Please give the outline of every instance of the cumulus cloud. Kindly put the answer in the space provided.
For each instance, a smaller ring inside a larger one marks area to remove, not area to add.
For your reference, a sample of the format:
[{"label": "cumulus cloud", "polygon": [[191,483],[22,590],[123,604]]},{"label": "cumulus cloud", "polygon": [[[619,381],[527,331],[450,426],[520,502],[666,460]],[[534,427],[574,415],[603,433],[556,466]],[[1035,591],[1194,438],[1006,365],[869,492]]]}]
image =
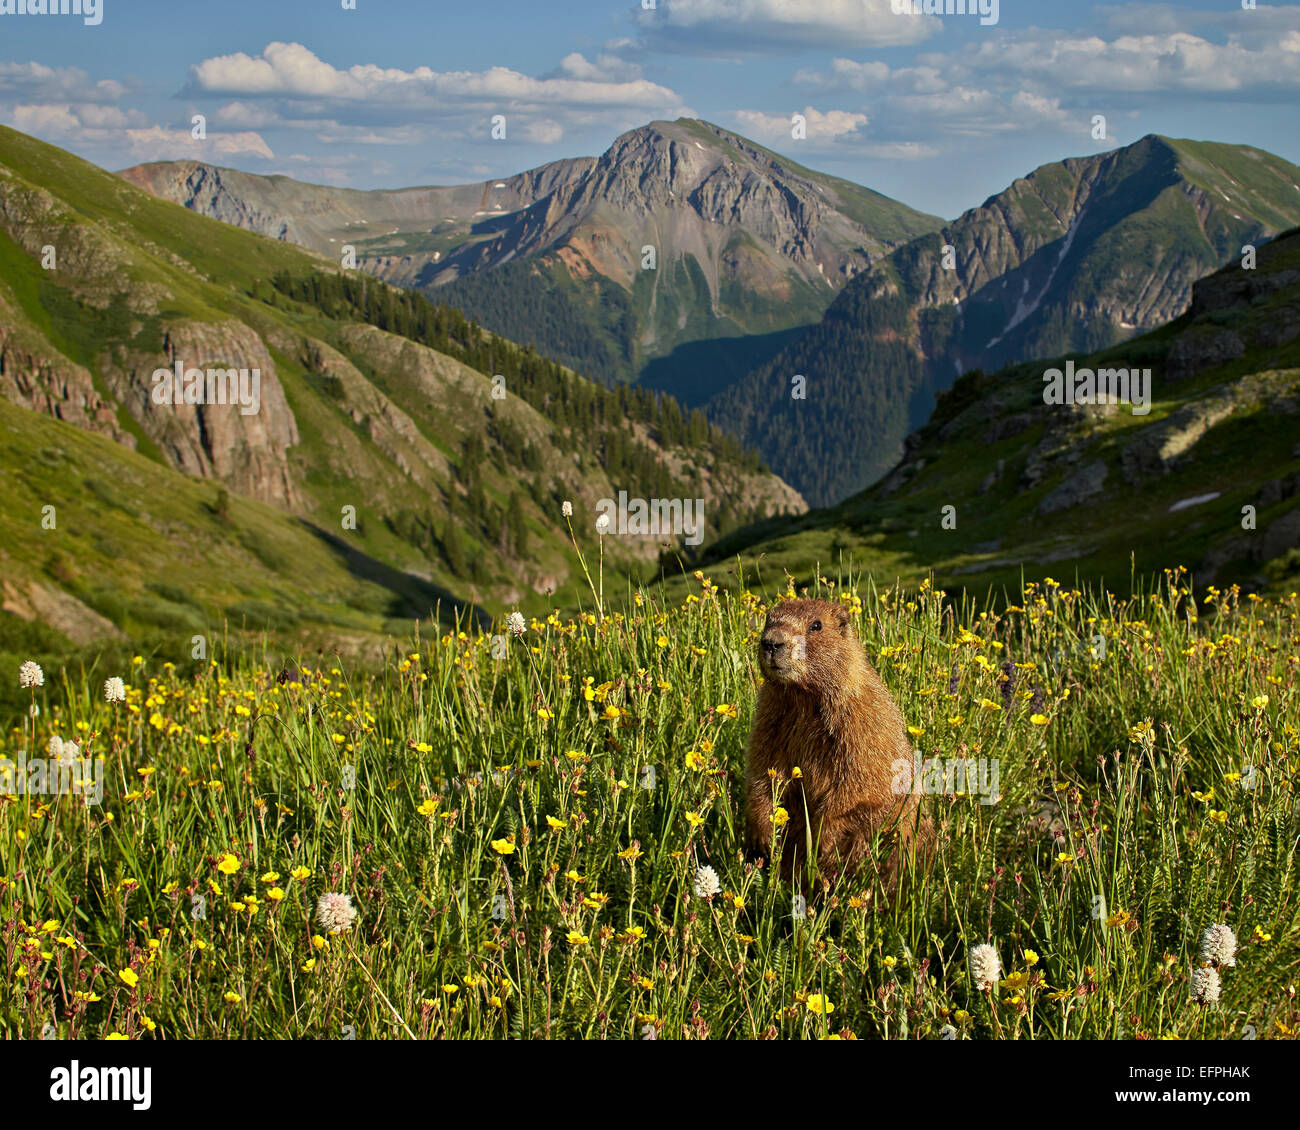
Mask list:
[{"label": "cumulus cloud", "polygon": [[219,133],[209,132],[206,141],[195,140],[189,130],[167,128],[151,122],[142,111],[107,106],[63,104],[19,104],[7,113],[8,124],[21,131],[66,147],[101,149],[111,153],[115,160],[125,155],[137,161],[184,158],[209,161],[215,156],[250,154],[270,158],[274,153],[256,132]]},{"label": "cumulus cloud", "polygon": [[867,114],[840,110],[821,111],[807,106],[802,112],[806,122],[806,137],[798,142],[792,138],[792,118],[753,110],[739,110],[734,116],[740,132],[778,148],[783,152],[795,154],[804,146],[819,158],[872,158],[892,160],[915,160],[937,156],[939,151],[932,146],[916,140],[888,140],[867,132],[869,121]]},{"label": "cumulus cloud", "polygon": [[1181,99],[1275,98],[1290,102],[1300,91],[1300,29],[1295,26],[1264,32],[1245,11],[1219,21],[1226,30],[1218,43],[1170,26],[1179,15],[1161,4],[1144,7],[1155,29],[1142,34],[1082,35],[1036,28],[1008,32],[996,37],[981,36],[950,52],[919,52],[910,65],[893,67],[882,61],[836,57],[827,66],[797,70],[793,81],[827,99],[858,95],[882,138],[898,141],[956,137],[975,139],[1018,133],[1059,132],[1082,136],[1097,105],[1109,105],[1116,93],[1151,102],[1173,95]]},{"label": "cumulus cloud", "polygon": [[[833,138],[842,134],[853,132],[868,124],[868,119],[865,114],[834,110],[823,112],[807,106],[801,113],[806,122],[806,132],[808,140]],[[791,139],[794,126],[791,118],[754,111],[743,110],[736,113],[736,117],[751,134],[760,139]]]},{"label": "cumulus cloud", "polygon": [[598,53],[594,61],[589,61],[580,53],[574,52],[563,58],[556,74],[586,82],[625,82],[638,80],[643,76],[640,65],[622,57],[613,51],[605,51]]},{"label": "cumulus cloud", "polygon": [[544,106],[633,106],[678,104],[680,100],[672,90],[641,78],[618,79],[609,76],[616,60],[589,64],[580,55],[567,57],[570,65],[560,77],[536,78],[499,65],[480,72],[458,71],[438,72],[423,66],[410,71],[361,63],[341,70],[322,60],[302,44],[274,42],[255,57],[241,52],[207,59],[191,67],[191,91],[251,98],[272,96],[335,103],[383,101],[389,106],[420,108],[467,102]]},{"label": "cumulus cloud", "polygon": [[1040,88],[1105,93],[1177,93],[1181,96],[1204,99],[1248,92],[1258,95],[1270,89],[1300,92],[1300,28],[1295,27],[1249,44],[1243,36],[1230,33],[1221,44],[1184,31],[1119,36],[1109,41],[1098,36],[1073,37],[1057,32],[1035,30],[1016,34],[997,44],[986,42],[970,44],[944,59],[956,74],[1007,74],[1040,84]]},{"label": "cumulus cloud", "polygon": [[638,4],[630,15],[639,32],[638,47],[675,53],[738,56],[749,54],[788,54],[791,50],[848,49],[913,45],[938,32],[942,25],[936,17],[894,13],[889,0],[659,0],[655,8],[647,11]]},{"label": "cumulus cloud", "polygon": [[119,101],[129,90],[125,84],[112,80],[92,81],[86,71],[73,67],[52,67],[33,61],[24,63],[0,63],[0,97],[11,98],[29,103],[46,102],[54,103],[65,102],[109,103]]},{"label": "cumulus cloud", "polygon": [[286,128],[325,129],[333,139],[357,130],[352,140],[369,144],[487,139],[493,114],[507,114],[508,137],[539,143],[554,143],[577,126],[628,128],[652,117],[694,116],[674,90],[643,78],[639,66],[606,49],[591,59],[574,51],[551,74],[534,77],[501,65],[478,71],[436,71],[425,66],[407,70],[364,64],[338,68],[299,43],[271,42],[256,56],[241,52],[208,58],[192,66],[184,94],[193,99],[211,96],[234,98],[219,113],[251,127],[265,120]]}]

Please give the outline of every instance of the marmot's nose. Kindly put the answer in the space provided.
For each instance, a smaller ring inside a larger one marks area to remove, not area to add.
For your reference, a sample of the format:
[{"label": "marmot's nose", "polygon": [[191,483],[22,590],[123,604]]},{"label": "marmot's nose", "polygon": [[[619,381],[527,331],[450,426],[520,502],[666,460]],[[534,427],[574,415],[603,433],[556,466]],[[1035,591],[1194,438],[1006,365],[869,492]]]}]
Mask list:
[{"label": "marmot's nose", "polygon": [[764,637],[761,642],[762,647],[765,653],[770,657],[775,657],[785,646],[785,642],[769,637]]}]

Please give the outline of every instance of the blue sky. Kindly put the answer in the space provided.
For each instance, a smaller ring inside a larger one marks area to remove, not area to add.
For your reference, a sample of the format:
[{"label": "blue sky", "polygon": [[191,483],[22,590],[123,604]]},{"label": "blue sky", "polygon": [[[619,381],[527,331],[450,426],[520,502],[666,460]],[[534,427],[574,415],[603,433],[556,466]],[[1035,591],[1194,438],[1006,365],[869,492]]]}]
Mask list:
[{"label": "blue sky", "polygon": [[[149,160],[192,158],[258,172],[360,188],[465,182],[514,173],[561,157],[599,154],[618,133],[658,118],[701,117],[738,131],[804,164],[849,178],[927,211],[953,218],[1042,163],[1126,144],[1147,133],[1252,144],[1300,162],[1300,5],[1214,0],[1148,4],[1092,4],[1082,0],[999,0],[995,24],[977,15],[896,14],[889,0],[644,0],[534,0],[357,0],[353,11],[337,0],[101,0],[101,22],[91,27],[76,15],[0,14],[0,120],[114,169]],[[191,138],[192,114],[206,115],[207,139]],[[793,113],[807,118],[807,138],[791,138]],[[506,115],[505,140],[490,137],[495,114]],[[1093,117],[1106,116],[1106,139],[1093,139]],[[0,0],[1,14],[26,0]]]}]

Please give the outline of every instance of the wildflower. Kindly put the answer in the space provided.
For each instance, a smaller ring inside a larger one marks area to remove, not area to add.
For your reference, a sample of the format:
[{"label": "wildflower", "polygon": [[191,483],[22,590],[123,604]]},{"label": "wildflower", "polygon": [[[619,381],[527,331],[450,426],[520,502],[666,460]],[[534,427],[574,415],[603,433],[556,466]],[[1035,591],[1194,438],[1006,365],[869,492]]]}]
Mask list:
[{"label": "wildflower", "polygon": [[778,828],[783,827],[789,822],[789,815],[786,809],[778,806],[774,811],[770,818],[773,824]]},{"label": "wildflower", "polygon": [[297,866],[290,873],[291,877],[298,881],[304,880],[310,876],[310,870],[303,866]]},{"label": "wildflower", "polygon": [[972,949],[969,955],[971,975],[978,989],[989,988],[999,980],[1001,969],[1000,959],[994,947],[988,944],[979,944]]},{"label": "wildflower", "polygon": [[602,514],[597,517],[595,525],[597,533],[602,536],[608,531],[610,524],[609,516],[605,514]]},{"label": "wildflower", "polygon": [[1253,698],[1251,702],[1252,707],[1258,710],[1264,709],[1270,701],[1268,695],[1258,695]]},{"label": "wildflower", "polygon": [[1026,965],[1031,967],[1037,964],[1040,959],[1039,954],[1029,948],[1023,951]]},{"label": "wildflower", "polygon": [[566,500],[562,502],[561,512],[562,510],[562,517],[567,518],[572,517],[573,511],[572,503]]},{"label": "wildflower", "polygon": [[1205,967],[1194,970],[1191,981],[1191,991],[1194,1000],[1202,1004],[1214,1003],[1219,1000],[1221,988],[1219,973],[1212,967]]},{"label": "wildflower", "polygon": [[348,895],[335,892],[328,892],[321,895],[316,908],[316,921],[327,933],[344,932],[350,930],[356,917],[356,911]]},{"label": "wildflower", "polygon": [[1224,967],[1234,967],[1236,963],[1237,939],[1233,930],[1225,924],[1214,924],[1205,929],[1200,940],[1200,961]]},{"label": "wildflower", "polygon": [[133,988],[138,984],[139,976],[131,968],[126,968],[119,971],[119,978],[129,987]]},{"label": "wildflower", "polygon": [[229,990],[223,994],[223,998],[227,1003],[232,1004],[239,1003],[242,998],[239,994]]},{"label": "wildflower", "polygon": [[104,685],[105,700],[109,703],[120,702],[124,701],[126,696],[124,683],[120,677],[115,676],[109,678]]},{"label": "wildflower", "polygon": [[584,946],[589,945],[589,936],[584,935],[577,931],[569,931],[567,935],[567,939],[570,944],[574,946]]},{"label": "wildflower", "polygon": [[827,998],[822,994],[811,994],[806,1001],[806,1007],[809,1012],[815,1013],[821,1015],[828,1015],[834,1011],[835,1005]]},{"label": "wildflower", "polygon": [[516,848],[513,835],[508,837],[491,841],[491,846],[494,851],[501,855],[508,855],[513,854]]},{"label": "wildflower", "polygon": [[418,807],[417,811],[424,816],[431,816],[435,814],[437,806],[437,801],[427,797]]},{"label": "wildflower", "polygon": [[698,867],[694,882],[694,891],[697,897],[704,899],[709,899],[720,892],[720,882],[716,871],[710,866],[705,865]]},{"label": "wildflower", "polygon": [[1030,722],[1036,726],[1044,726],[1048,724],[1049,720],[1047,716],[1039,713],[1035,713],[1030,716]]},{"label": "wildflower", "polygon": [[526,623],[521,613],[514,611],[507,617],[507,626],[511,633],[517,637],[522,637],[526,630]]},{"label": "wildflower", "polygon": [[26,689],[39,687],[44,684],[44,674],[39,664],[29,660],[20,665],[19,674],[20,688]]},{"label": "wildflower", "polygon": [[224,874],[231,875],[238,871],[240,866],[239,860],[232,854],[226,852],[219,860],[217,864],[217,870]]}]

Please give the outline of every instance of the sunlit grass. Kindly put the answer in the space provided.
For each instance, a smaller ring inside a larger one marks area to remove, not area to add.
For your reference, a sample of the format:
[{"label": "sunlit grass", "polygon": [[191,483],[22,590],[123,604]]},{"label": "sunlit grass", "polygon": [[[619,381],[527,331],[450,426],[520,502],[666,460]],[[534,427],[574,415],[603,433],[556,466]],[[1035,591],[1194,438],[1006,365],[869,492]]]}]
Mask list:
[{"label": "sunlit grass", "polygon": [[[793,892],[743,860],[739,779],[756,687],[751,654],[766,602],[701,581],[680,607],[641,592],[618,614],[530,622],[523,635],[461,632],[409,643],[376,675],[311,657],[285,682],[279,665],[212,661],[205,676],[186,681],[157,656],[123,670],[127,702],[105,703],[101,680],[50,672],[4,745],[43,755],[52,734],[104,759],[104,803],[88,807],[76,796],[11,796],[0,801],[0,939],[6,952],[0,1027],[5,1036],[212,1038],[782,1037],[941,1038],[1293,1037],[1300,930],[1296,915],[1298,600],[1260,601],[1212,591],[1194,604],[1175,571],[1158,591],[1131,596],[1032,585],[1001,611],[956,607],[926,585],[913,593],[822,583],[812,592],[848,603],[869,653],[901,704],[924,757],[997,759],[1000,797],[934,796],[929,803],[943,833],[935,865],[890,906],[866,876],[811,899],[807,918],[795,918]],[[1201,931],[1215,922],[1232,926],[1241,944],[1216,1008],[1189,999]],[[314,919],[323,892],[347,893],[359,913],[354,930],[329,936]],[[970,980],[968,950],[987,941],[999,952],[1002,981],[983,993]],[[693,893],[699,866],[715,869],[721,890],[706,900]]]}]

